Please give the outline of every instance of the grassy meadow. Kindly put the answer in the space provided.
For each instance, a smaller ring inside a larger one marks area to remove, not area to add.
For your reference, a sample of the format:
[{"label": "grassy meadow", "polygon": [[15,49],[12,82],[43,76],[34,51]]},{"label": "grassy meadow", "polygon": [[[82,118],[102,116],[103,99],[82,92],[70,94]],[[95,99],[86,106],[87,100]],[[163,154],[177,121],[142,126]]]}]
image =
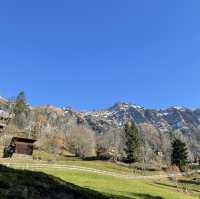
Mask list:
[{"label": "grassy meadow", "polygon": [[125,198],[135,199],[133,198],[142,199],[151,199],[155,198],[166,199],[196,199],[200,197],[200,185],[194,184],[196,185],[190,185],[188,192],[184,192],[181,188],[177,190],[174,183],[166,179],[148,180],[133,180],[125,179],[109,176],[96,174],[87,172],[74,171],[50,170],[52,169],[45,170],[44,168],[43,172],[47,173],[60,178],[65,181],[69,181],[74,184],[79,186],[87,188],[101,192],[107,195],[123,196]]},{"label": "grassy meadow", "polygon": [[[66,161],[50,162],[50,163],[42,161],[25,161],[9,159],[5,160],[0,160],[0,164],[9,164],[16,163],[21,170],[16,171],[23,171],[23,169],[27,169],[31,171],[38,181],[43,180],[42,178],[48,178],[45,176],[53,176],[57,182],[61,182],[62,185],[64,181],[66,187],[73,185],[73,190],[83,191],[84,193],[88,191],[95,195],[96,194],[95,198],[101,198],[136,199],[200,199],[200,183],[191,180],[194,178],[199,178],[200,176],[194,175],[186,177],[180,177],[178,184],[178,190],[174,181],[164,178],[160,179],[156,178],[150,179],[128,179],[121,177],[116,177],[108,175],[103,173],[101,174],[93,172],[83,171],[74,169],[60,168],[56,168],[50,167],[56,165],[65,165],[78,166],[88,168],[92,168],[100,170],[105,171],[126,175],[133,175],[137,176],[148,175],[162,174],[165,172],[153,171],[154,172],[148,171],[146,173],[136,170],[136,169],[106,161],[83,161],[79,159],[75,158],[71,158]],[[48,163],[48,166],[40,168],[32,168],[28,166],[35,165],[40,163]],[[9,178],[5,177],[4,173],[2,171],[0,174],[0,183],[4,181]],[[17,175],[19,174],[14,171],[10,170],[11,173],[9,175],[11,180],[12,178],[16,179],[12,173],[12,172]],[[48,182],[44,185],[45,181],[43,184],[47,189],[52,189],[53,185],[48,188]],[[44,174],[39,174],[36,172],[41,172]],[[17,177],[18,181],[22,179]],[[34,178],[32,184],[34,187]],[[85,198],[90,198],[90,195]],[[25,185],[27,182],[23,184]],[[37,199],[37,197],[33,198]],[[1,191],[1,185],[0,188]]]}]

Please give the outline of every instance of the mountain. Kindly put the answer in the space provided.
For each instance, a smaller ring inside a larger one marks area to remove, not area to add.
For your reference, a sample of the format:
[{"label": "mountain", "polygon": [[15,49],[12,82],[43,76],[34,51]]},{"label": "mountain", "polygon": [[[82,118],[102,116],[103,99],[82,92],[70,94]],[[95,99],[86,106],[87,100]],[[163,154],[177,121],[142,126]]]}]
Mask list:
[{"label": "mountain", "polygon": [[104,134],[110,129],[117,128],[121,128],[130,120],[134,120],[140,129],[141,133],[155,150],[159,150],[166,141],[166,137],[172,136],[176,134],[182,137],[188,144],[190,152],[194,154],[198,152],[200,154],[200,109],[191,110],[191,109],[184,107],[172,107],[165,109],[155,110],[157,109],[147,109],[141,106],[129,103],[116,103],[111,107],[106,109],[91,111],[77,111],[71,107],[60,108],[49,105],[30,108],[30,114],[21,117],[22,122],[20,123],[25,131],[30,131],[30,129],[40,129],[40,133],[55,134],[62,132],[65,132],[70,128],[81,124],[94,130],[98,134]]},{"label": "mountain", "polygon": [[152,109],[145,109],[144,107],[129,103],[117,103],[111,107],[107,109],[100,110],[87,112],[78,112],[70,108],[65,108],[64,115],[68,118],[76,118],[77,122],[80,122],[90,127],[98,133],[103,133],[112,128],[120,128],[124,126],[129,120],[134,120],[138,126],[152,145],[162,145],[160,137],[167,135],[170,136],[177,134],[178,135],[185,139],[189,146],[189,150],[193,153],[200,153],[200,109],[192,110],[188,108],[184,107],[178,106],[158,110]]},{"label": "mountain", "polygon": [[137,124],[141,124],[146,123],[151,125],[163,132],[168,131],[180,130],[184,130],[188,129],[189,130],[198,129],[200,126],[200,109],[192,110],[185,107],[174,107],[168,108],[164,110],[146,109],[144,107],[129,103],[118,103],[113,106],[107,109],[88,112],[78,112],[70,108],[65,108],[65,116],[73,115],[82,120],[90,125],[98,132],[102,132],[111,126],[117,127],[121,127],[130,120],[134,120]]}]

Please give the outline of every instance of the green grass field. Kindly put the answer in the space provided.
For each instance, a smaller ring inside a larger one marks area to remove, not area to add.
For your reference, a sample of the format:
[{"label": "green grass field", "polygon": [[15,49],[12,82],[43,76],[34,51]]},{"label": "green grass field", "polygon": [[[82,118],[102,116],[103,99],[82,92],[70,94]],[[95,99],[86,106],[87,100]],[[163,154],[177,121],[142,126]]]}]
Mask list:
[{"label": "green grass field", "polygon": [[78,159],[72,159],[67,161],[63,161],[59,162],[62,164],[73,165],[79,166],[92,168],[96,169],[109,171],[118,173],[122,174],[137,175],[151,175],[163,173],[159,171],[142,171],[133,167],[130,167],[117,164],[112,162],[106,161],[94,160],[96,161],[88,161],[84,160],[84,161],[77,158]]},{"label": "green grass field", "polygon": [[0,165],[0,199],[95,199],[110,199],[110,197],[106,196],[101,193],[87,188],[83,188],[68,182],[63,181],[55,176],[48,175],[42,172],[31,171],[19,169],[14,169],[5,167]]},{"label": "green grass field", "polygon": [[47,160],[51,163],[57,163],[62,164],[79,166],[86,167],[94,168],[96,169],[110,171],[114,172],[118,172],[122,174],[126,174],[143,175],[151,175],[161,173],[157,171],[149,171],[151,172],[145,171],[145,172],[135,168],[129,168],[128,166],[118,165],[118,164],[107,161],[92,160],[92,161],[83,160],[79,158],[74,156],[74,154],[72,154],[67,151],[66,150],[64,155],[57,155],[57,156],[46,152],[44,151],[34,151],[34,153],[33,155],[36,160],[39,156],[42,160]]},{"label": "green grass field", "polygon": [[196,199],[200,197],[200,190],[198,190],[200,185],[195,185],[195,187],[190,187],[190,192],[189,190],[187,194],[182,191],[178,190],[173,186],[175,186],[172,182],[165,179],[155,180],[132,180],[124,179],[108,176],[91,173],[76,171],[71,171],[53,170],[49,169],[47,170],[43,170],[43,172],[56,176],[62,179],[62,180],[70,182],[79,186],[87,188],[101,192],[107,195],[115,195],[122,196],[133,199],[133,198],[142,199],[151,199],[155,198],[170,199]]},{"label": "green grass field", "polygon": [[[67,183],[71,183],[81,188],[86,189],[84,188],[94,191],[94,193],[101,193],[109,198],[132,199],[200,199],[200,184],[192,181],[191,179],[197,176],[190,176],[186,178],[181,178],[178,188],[176,187],[174,182],[164,178],[162,179],[127,179],[120,177],[116,177],[110,176],[106,174],[100,174],[84,171],[61,169],[63,168],[55,169],[46,167],[46,168],[31,169],[35,171],[40,171],[53,176],[57,177]],[[52,163],[49,165],[58,164],[69,165],[85,167],[89,168],[93,168],[101,170],[130,175],[134,175],[136,176],[141,175],[141,171],[135,171],[134,169],[119,165],[111,162],[99,161],[82,161],[78,159],[73,159],[66,161],[61,161]],[[18,162],[23,168],[24,162],[19,160],[7,160],[7,162]],[[153,175],[158,173],[148,171],[146,175]],[[30,161],[29,164],[36,164],[42,161]],[[185,187],[187,187],[187,192],[185,191]]]},{"label": "green grass field", "polygon": [[68,158],[68,160],[62,161],[49,161],[51,162],[45,161],[37,161],[39,160],[30,161],[18,159],[8,159],[6,160],[2,159],[1,158],[0,163],[18,163],[22,165],[27,164],[34,164],[47,163],[50,165],[58,164],[61,165],[68,165],[79,166],[84,167],[97,169],[107,171],[113,172],[121,174],[130,175],[149,175],[162,174],[162,172],[160,171],[142,171],[138,169],[131,167],[120,165],[112,162],[106,161],[101,161],[97,160],[93,161],[88,161],[84,160],[84,161],[78,158],[73,158]]}]

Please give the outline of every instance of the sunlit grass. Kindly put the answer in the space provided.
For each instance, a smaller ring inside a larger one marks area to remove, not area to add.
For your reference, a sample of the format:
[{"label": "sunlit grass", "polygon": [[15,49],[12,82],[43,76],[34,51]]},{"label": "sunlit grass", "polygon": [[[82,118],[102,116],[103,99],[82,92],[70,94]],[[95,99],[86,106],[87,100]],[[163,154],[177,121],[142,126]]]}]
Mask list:
[{"label": "sunlit grass", "polygon": [[[75,184],[81,187],[87,188],[103,193],[107,195],[116,195],[123,196],[128,198],[149,199],[153,199],[157,197],[157,199],[176,199],[200,199],[200,184],[191,183],[191,179],[195,176],[191,176],[187,178],[182,178],[183,181],[179,183],[179,190],[175,185],[175,183],[171,181],[166,179],[154,180],[147,179],[143,180],[139,179],[135,180],[126,179],[118,177],[114,177],[104,174],[98,174],[85,171],[72,170],[62,169],[63,168],[57,169],[50,168],[46,168],[34,169],[37,171],[41,171],[54,176],[58,177],[67,182]],[[141,171],[125,166],[119,165],[112,162],[100,161],[83,161],[77,158],[71,158],[64,161],[54,161],[48,165],[57,164],[69,165],[93,168],[101,170],[110,171],[120,174],[133,175],[142,175]],[[44,163],[43,161],[36,161],[38,160],[28,162],[24,161],[16,160],[4,160],[4,164],[7,161],[8,164],[14,162],[21,166],[22,169],[33,169],[33,168],[25,166],[29,164]],[[153,175],[158,172],[150,172],[150,171],[144,174],[147,175]],[[184,192],[185,185],[187,188],[187,192]]]},{"label": "sunlit grass", "polygon": [[189,193],[185,193],[181,191],[177,191],[176,187],[168,186],[169,181],[165,179],[153,181],[154,180],[131,180],[125,179],[109,176],[104,175],[85,172],[75,171],[67,171],[47,169],[43,169],[44,172],[58,177],[66,181],[73,183],[82,187],[86,187],[98,191],[108,194],[118,195],[122,195],[131,198],[136,198],[141,199],[148,195],[154,197],[158,196],[165,199],[193,199],[198,198],[198,194],[197,190]]}]

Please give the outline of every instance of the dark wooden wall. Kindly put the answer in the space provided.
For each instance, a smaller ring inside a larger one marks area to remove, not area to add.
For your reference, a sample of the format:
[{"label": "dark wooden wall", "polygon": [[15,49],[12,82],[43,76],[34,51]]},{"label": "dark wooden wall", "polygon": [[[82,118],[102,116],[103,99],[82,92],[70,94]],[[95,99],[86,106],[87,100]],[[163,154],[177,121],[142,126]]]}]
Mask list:
[{"label": "dark wooden wall", "polygon": [[21,154],[32,155],[33,151],[33,144],[31,143],[17,142],[16,143],[15,153]]}]

